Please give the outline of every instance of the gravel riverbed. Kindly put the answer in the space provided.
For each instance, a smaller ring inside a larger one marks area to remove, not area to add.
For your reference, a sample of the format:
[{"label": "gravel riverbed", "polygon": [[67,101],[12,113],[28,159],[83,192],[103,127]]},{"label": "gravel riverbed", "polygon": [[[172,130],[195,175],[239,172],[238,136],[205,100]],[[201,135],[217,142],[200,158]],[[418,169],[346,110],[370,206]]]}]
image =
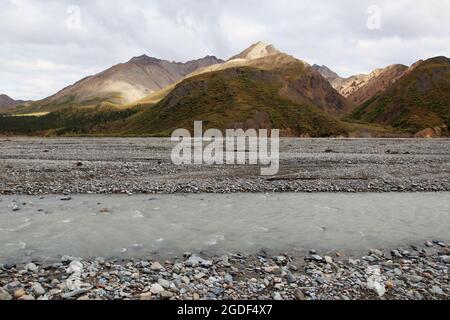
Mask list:
[{"label": "gravel riverbed", "polygon": [[26,194],[30,195],[92,193],[106,194],[123,193],[220,193],[255,192],[417,192],[450,191],[450,139],[423,140],[413,139],[280,139],[280,172],[274,177],[261,177],[259,166],[241,165],[199,165],[177,166],[172,164],[170,157],[173,145],[168,139],[150,138],[71,138],[49,139],[27,138],[2,138],[0,142],[0,194]]},{"label": "gravel riverbed", "polygon": [[16,299],[21,300],[75,300],[157,300],[161,299],[184,300],[246,299],[253,300],[304,300],[395,299],[419,300],[450,299],[450,286],[448,269],[450,262],[450,251],[448,245],[438,241],[428,242],[421,248],[414,246],[386,252],[371,248],[367,255],[358,259],[347,257],[337,251],[333,256],[324,256],[312,249],[309,256],[295,258],[285,254],[269,257],[264,251],[257,255],[247,256],[232,254],[216,257],[202,257],[188,253],[182,257],[164,261],[144,260],[109,260],[98,257],[94,259],[84,260],[75,257],[65,256],[57,263],[29,263],[25,265],[8,264],[0,265],[0,300]]}]

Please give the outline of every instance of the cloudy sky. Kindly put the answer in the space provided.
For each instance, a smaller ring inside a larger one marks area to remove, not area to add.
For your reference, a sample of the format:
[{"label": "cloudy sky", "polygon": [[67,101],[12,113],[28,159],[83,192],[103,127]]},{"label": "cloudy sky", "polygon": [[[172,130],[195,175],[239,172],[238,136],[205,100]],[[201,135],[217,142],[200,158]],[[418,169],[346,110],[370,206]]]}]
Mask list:
[{"label": "cloudy sky", "polygon": [[96,73],[117,63],[127,61],[134,56],[144,54],[169,60],[186,61],[210,54],[226,59],[259,40],[273,44],[279,49],[310,63],[325,64],[344,76],[359,73],[366,73],[375,68],[394,63],[410,64],[420,59],[441,55],[450,56],[450,0],[444,0],[262,0],[88,0],[0,0],[0,93],[5,93],[17,99],[38,99],[43,98],[88,75]]}]

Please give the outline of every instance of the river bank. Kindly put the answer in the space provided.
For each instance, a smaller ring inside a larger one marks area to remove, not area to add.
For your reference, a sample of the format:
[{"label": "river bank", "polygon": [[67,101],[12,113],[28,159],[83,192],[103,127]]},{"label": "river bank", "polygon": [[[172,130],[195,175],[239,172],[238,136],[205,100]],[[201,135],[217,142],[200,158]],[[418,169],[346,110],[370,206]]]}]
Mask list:
[{"label": "river bank", "polygon": [[59,262],[51,264],[0,264],[0,300],[52,300],[156,300],[160,299],[183,300],[213,300],[218,299],[241,300],[374,300],[378,299],[401,300],[435,300],[450,299],[450,290],[448,268],[450,261],[448,245],[440,241],[428,242],[421,248],[415,246],[393,250],[389,253],[372,248],[367,255],[358,259],[343,257],[338,251],[332,256],[323,256],[314,250],[302,259],[291,257],[285,254],[272,257],[263,251],[257,255],[247,256],[233,254],[204,258],[187,253],[182,257],[163,261],[127,259],[121,260],[109,260],[99,257],[89,260],[66,256],[62,257]]}]

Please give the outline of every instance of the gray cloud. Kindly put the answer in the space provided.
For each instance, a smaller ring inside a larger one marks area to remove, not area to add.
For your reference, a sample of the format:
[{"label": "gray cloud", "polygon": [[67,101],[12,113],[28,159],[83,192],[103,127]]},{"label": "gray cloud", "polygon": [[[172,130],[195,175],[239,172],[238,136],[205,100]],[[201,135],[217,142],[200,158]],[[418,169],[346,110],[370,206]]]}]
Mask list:
[{"label": "gray cloud", "polygon": [[[411,64],[417,60],[438,55],[450,56],[450,21],[447,16],[450,11],[450,2],[438,0],[423,1],[415,0],[344,0],[340,1],[326,0],[227,0],[145,0],[123,1],[91,0],[0,0],[0,92],[22,99],[38,99],[49,95],[81,78],[143,53],[164,59],[184,61],[211,54],[226,58],[240,51],[252,43],[261,40],[272,43],[278,48],[310,63],[325,64],[345,76],[364,72],[393,63]],[[367,28],[368,8],[372,5],[378,5],[381,16],[381,28],[373,30]],[[80,29],[69,28],[67,24],[71,16],[67,9],[74,5],[80,8],[81,20]]]}]

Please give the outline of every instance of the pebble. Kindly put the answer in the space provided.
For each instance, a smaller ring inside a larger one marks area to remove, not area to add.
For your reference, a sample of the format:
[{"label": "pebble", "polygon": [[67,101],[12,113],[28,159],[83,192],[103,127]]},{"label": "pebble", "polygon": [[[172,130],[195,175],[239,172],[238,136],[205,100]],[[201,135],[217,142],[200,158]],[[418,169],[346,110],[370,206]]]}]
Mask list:
[{"label": "pebble", "polygon": [[32,286],[32,290],[36,296],[40,296],[45,294],[46,292],[45,290],[40,283],[36,283]]},{"label": "pebble", "polygon": [[295,299],[301,301],[306,300],[306,298],[302,290],[298,289],[296,291],[295,289],[294,295]]},{"label": "pebble", "polygon": [[161,277],[158,281],[158,285],[159,284],[165,289],[169,289],[171,285],[172,284],[168,281],[162,278]]},{"label": "pebble", "polygon": [[6,290],[0,287],[0,301],[12,300],[13,298]]},{"label": "pebble", "polygon": [[164,288],[158,283],[156,284],[152,284],[150,290],[151,293],[156,295],[164,291]]},{"label": "pebble", "polygon": [[164,267],[158,262],[153,262],[150,267],[150,270],[155,271],[159,271],[164,270]]},{"label": "pebble", "polygon": [[25,265],[24,270],[25,270],[29,272],[36,272],[40,269],[33,263],[28,263],[30,264]]}]

